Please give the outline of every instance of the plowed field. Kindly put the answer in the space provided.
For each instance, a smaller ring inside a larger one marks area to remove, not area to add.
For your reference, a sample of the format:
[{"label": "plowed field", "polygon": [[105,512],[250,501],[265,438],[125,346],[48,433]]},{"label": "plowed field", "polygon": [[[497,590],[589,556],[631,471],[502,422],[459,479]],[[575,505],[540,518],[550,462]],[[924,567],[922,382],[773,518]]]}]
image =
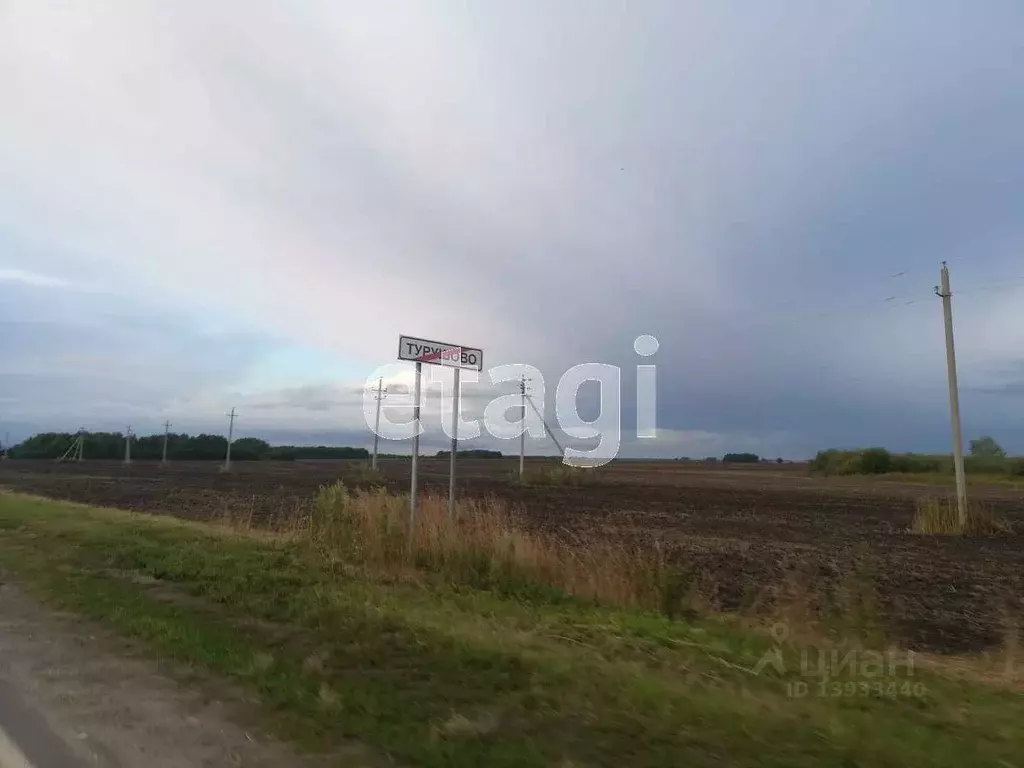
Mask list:
[{"label": "plowed field", "polygon": [[[620,462],[600,469],[598,482],[575,486],[520,486],[511,482],[518,463],[504,460],[461,460],[459,495],[499,497],[522,509],[529,523],[537,528],[665,541],[692,575],[696,591],[716,609],[748,609],[784,588],[833,604],[842,599],[849,607],[868,594],[879,606],[858,608],[878,615],[888,635],[909,647],[945,651],[978,650],[1002,644],[1014,622],[1024,616],[1024,489],[1007,486],[972,486],[972,498],[982,499],[1015,527],[1012,535],[959,537],[920,536],[907,532],[918,498],[949,494],[949,487],[867,478],[810,478],[802,465],[719,466],[697,463]],[[74,464],[14,460],[0,463],[0,486],[47,496],[189,518],[247,517],[255,524],[275,526],[304,509],[319,486],[356,472],[356,464],[344,462],[236,463],[228,474],[215,463],[132,464],[92,461]],[[420,466],[423,491],[447,492],[447,461],[426,458]],[[381,462],[389,484],[395,490],[408,490],[409,461],[392,460]]]}]

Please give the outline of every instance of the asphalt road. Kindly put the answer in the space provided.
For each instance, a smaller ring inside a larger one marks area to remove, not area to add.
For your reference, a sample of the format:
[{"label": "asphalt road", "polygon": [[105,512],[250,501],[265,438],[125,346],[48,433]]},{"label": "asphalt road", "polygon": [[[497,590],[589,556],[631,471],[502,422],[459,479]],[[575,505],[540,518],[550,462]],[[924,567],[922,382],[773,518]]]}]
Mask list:
[{"label": "asphalt road", "polygon": [[0,679],[0,768],[83,768],[95,766],[95,761],[87,761],[75,754],[66,742],[51,729],[44,716],[27,704],[18,690],[8,681]]},{"label": "asphalt road", "polygon": [[[0,575],[0,768],[223,768],[230,765],[251,768],[318,768],[338,764],[337,756],[301,756],[259,730],[259,712],[249,695],[208,677],[191,675],[187,686],[167,675],[169,668],[141,656],[137,650],[99,625],[45,608]],[[362,745],[353,745],[354,765],[375,765]]]}]

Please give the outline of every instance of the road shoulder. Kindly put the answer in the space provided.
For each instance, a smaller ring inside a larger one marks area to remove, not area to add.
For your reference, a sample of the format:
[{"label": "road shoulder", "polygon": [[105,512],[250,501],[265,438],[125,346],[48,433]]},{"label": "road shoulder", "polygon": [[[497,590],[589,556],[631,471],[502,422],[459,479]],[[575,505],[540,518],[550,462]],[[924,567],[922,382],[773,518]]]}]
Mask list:
[{"label": "road shoulder", "polygon": [[[320,760],[297,756],[282,744],[235,724],[245,705],[210,696],[209,692],[183,686],[161,671],[156,663],[134,656],[125,642],[97,626],[69,614],[50,611],[25,594],[16,584],[5,579],[0,586],[0,728],[34,768],[77,768],[83,766],[170,768],[240,765],[273,768],[306,768],[325,764]],[[0,763],[17,765],[17,757],[6,757]]]}]

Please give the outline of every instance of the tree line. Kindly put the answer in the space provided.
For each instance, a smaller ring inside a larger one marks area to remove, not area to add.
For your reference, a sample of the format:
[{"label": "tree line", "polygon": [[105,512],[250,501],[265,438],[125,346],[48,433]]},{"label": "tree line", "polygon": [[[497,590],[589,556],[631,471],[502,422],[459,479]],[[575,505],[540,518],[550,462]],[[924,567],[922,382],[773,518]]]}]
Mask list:
[{"label": "tree line", "polygon": [[[830,475],[860,475],[898,473],[922,474],[929,473],[954,473],[953,457],[948,454],[934,455],[930,454],[892,453],[880,446],[862,449],[850,450],[831,449],[820,451],[810,463],[810,471],[815,474]],[[967,474],[1002,475],[1016,477],[1024,477],[1024,457],[1008,456],[1006,451],[990,436],[984,436],[969,441],[969,453],[964,458],[964,467]]]},{"label": "tree line", "polygon": [[[233,440],[231,450],[231,460],[245,461],[266,460],[290,461],[309,459],[368,459],[370,455],[366,449],[361,448],[330,446],[272,446],[263,439],[247,437]],[[223,435],[170,433],[167,437],[167,459],[172,460],[224,460],[228,441]],[[58,459],[68,451],[77,437],[77,433],[57,432],[35,434],[21,443],[11,446],[8,454],[11,459]],[[83,457],[87,459],[112,460],[125,458],[125,434],[117,432],[83,432]],[[160,460],[163,456],[164,434],[133,436],[131,443],[131,459]]]},{"label": "tree line", "polygon": [[[475,458],[479,459],[488,458],[502,458],[503,455],[501,451],[482,449],[469,449],[465,450],[456,450],[456,458]],[[451,450],[438,450],[435,455],[436,458],[447,458],[451,456]]]}]

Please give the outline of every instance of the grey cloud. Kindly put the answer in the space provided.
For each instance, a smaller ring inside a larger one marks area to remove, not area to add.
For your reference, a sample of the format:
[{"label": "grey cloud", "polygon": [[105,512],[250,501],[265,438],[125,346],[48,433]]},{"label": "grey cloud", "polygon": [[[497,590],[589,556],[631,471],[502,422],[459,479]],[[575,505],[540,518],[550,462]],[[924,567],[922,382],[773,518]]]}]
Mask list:
[{"label": "grey cloud", "polygon": [[1014,396],[1024,394],[1024,380],[1004,383],[997,386],[972,388],[971,391],[984,394]]},{"label": "grey cloud", "polygon": [[275,392],[263,393],[257,401],[250,403],[248,407],[261,410],[290,409],[294,408],[311,411],[328,411],[338,408],[359,406],[362,402],[364,390],[360,388],[326,385],[308,385],[304,386],[289,388]]},{"label": "grey cloud", "polygon": [[[1024,424],[1004,398],[973,396],[1014,389],[1016,380],[992,372],[1024,343],[1020,291],[980,296],[960,289],[1017,274],[1024,229],[1016,212],[1024,189],[1024,83],[1016,61],[1024,11],[1015,3],[828,5],[801,0],[783,6],[665,2],[623,5],[567,3],[354,9],[315,1],[297,7],[235,3],[169,12],[142,1],[81,31],[76,14],[12,2],[10,19],[18,33],[0,54],[0,88],[10,95],[11,115],[0,128],[0,189],[11,201],[0,214],[0,236],[29,257],[8,267],[64,280],[85,264],[119,290],[174,305],[183,317],[217,309],[265,335],[280,335],[371,364],[389,361],[397,334],[410,332],[483,346],[489,363],[528,362],[543,370],[551,398],[560,374],[578,362],[607,362],[623,369],[624,424],[632,423],[633,367],[643,361],[659,365],[659,421],[668,430],[778,441],[796,451],[856,440],[935,450],[945,446],[941,323],[931,290],[940,258],[952,264],[967,431],[994,423],[1008,436]],[[37,375],[68,376],[128,351],[159,345],[170,369],[217,368],[188,333],[145,333],[138,317],[137,332],[62,330],[60,340],[37,328],[10,344],[28,367],[33,345],[61,350],[65,364],[35,360]],[[285,394],[264,394],[263,411],[305,411],[328,418],[355,408],[348,396],[314,386]],[[662,347],[650,361],[632,354],[632,340],[642,332],[658,336]],[[239,366],[256,352],[210,343]],[[73,74],[46,51],[60,49],[77,61]],[[465,398],[479,407],[493,395],[468,387]],[[53,300],[34,294],[36,312]],[[373,318],[355,332],[351,318]],[[210,387],[232,382],[217,373]]]},{"label": "grey cloud", "polygon": [[73,429],[98,419],[153,417],[199,391],[228,385],[273,341],[248,334],[203,334],[153,310],[143,311],[120,296],[114,304],[110,297],[99,295],[62,295],[60,304],[37,303],[20,291],[0,289],[0,358],[5,361],[0,378],[0,396],[5,400],[4,419],[24,421],[30,418],[51,423],[64,417]]}]

